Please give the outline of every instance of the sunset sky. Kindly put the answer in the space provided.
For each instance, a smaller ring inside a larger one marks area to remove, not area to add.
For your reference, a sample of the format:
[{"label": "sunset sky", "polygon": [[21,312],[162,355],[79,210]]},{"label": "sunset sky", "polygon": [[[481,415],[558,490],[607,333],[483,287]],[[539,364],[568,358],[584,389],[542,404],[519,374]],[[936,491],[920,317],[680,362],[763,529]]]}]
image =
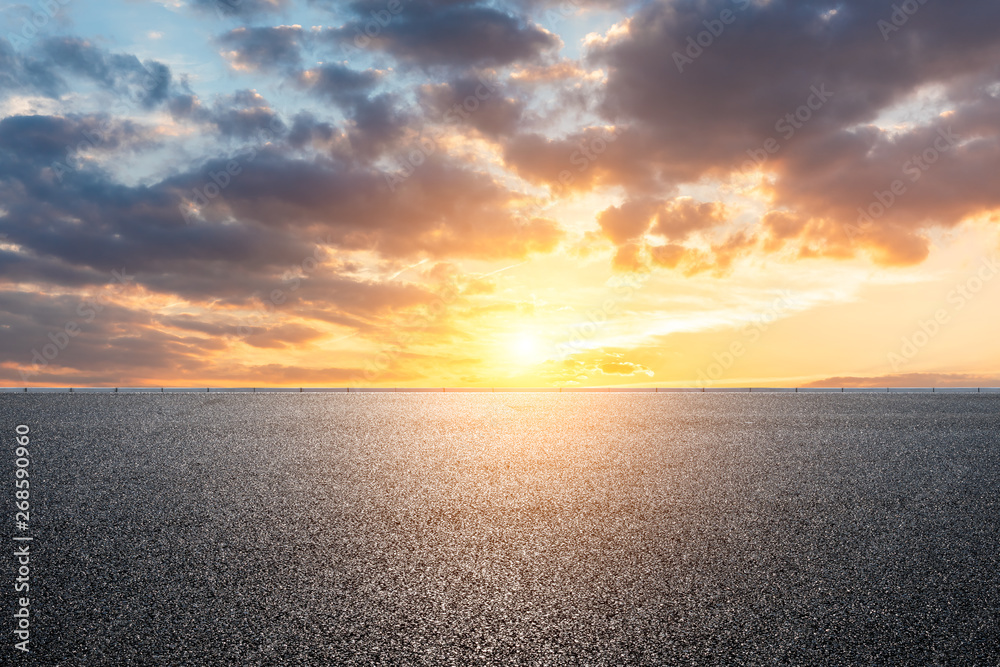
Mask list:
[{"label": "sunset sky", "polygon": [[1000,377],[1000,4],[992,0],[719,0],[658,2],[399,0],[55,0],[3,5],[0,20],[0,384],[11,386],[851,386],[997,386]]}]

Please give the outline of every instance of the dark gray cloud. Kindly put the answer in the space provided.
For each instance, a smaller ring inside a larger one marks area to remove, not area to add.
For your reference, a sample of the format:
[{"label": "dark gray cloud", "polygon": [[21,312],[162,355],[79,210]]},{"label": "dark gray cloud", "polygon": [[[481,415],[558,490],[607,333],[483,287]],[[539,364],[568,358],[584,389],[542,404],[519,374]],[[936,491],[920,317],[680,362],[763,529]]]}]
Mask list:
[{"label": "dark gray cloud", "polygon": [[207,118],[223,136],[250,139],[258,137],[265,131],[272,135],[283,134],[286,129],[285,124],[277,113],[261,95],[251,90],[243,90],[217,100]]},{"label": "dark gray cloud", "polygon": [[288,135],[288,142],[294,148],[301,148],[312,145],[323,145],[332,141],[336,135],[337,130],[331,123],[319,120],[313,114],[306,112],[301,112],[292,119],[292,126]]},{"label": "dark gray cloud", "polygon": [[48,38],[43,42],[41,52],[53,65],[74,76],[82,76],[121,96],[128,96],[148,109],[168,99],[172,77],[170,68],[162,63],[150,60],[142,62],[132,54],[114,54],[93,45],[89,41],[73,37]]},{"label": "dark gray cloud", "polygon": [[462,77],[440,84],[427,84],[418,91],[420,103],[424,106],[426,115],[433,119],[448,120],[473,127],[488,136],[496,137],[512,135],[519,131],[526,106],[525,100],[505,95],[500,83],[472,77]]},{"label": "dark gray cloud", "polygon": [[280,116],[260,94],[252,90],[240,90],[232,94],[217,97],[210,106],[203,105],[202,101],[194,94],[175,95],[168,103],[168,108],[175,119],[194,122],[212,126],[213,130],[223,137],[257,141],[261,143],[267,143],[261,138],[273,138],[286,133],[287,126]]},{"label": "dark gray cloud", "polygon": [[66,84],[55,70],[54,64],[44,59],[36,59],[17,52],[5,37],[0,36],[0,99],[14,93],[32,93],[54,98],[66,88]]},{"label": "dark gray cloud", "polygon": [[[212,268],[211,261],[264,269],[297,260],[308,252],[308,244],[248,224],[204,226],[186,224],[181,211],[182,193],[165,184],[129,187],[115,183],[106,173],[83,164],[57,175],[55,168],[64,158],[65,146],[101,130],[95,118],[6,117],[0,124],[0,198],[4,214],[0,219],[0,233],[6,234],[6,240],[21,247],[17,258],[23,270],[38,273],[24,265],[38,265],[52,271],[54,263],[64,265],[63,273],[96,271],[104,274],[117,269],[141,270],[149,275],[178,271],[204,280],[206,291],[218,267]],[[120,145],[135,136],[126,125],[116,124],[97,147]],[[188,182],[203,187],[218,171],[207,167],[188,176]],[[227,286],[220,284],[215,289],[225,290]],[[54,272],[51,280],[58,280],[58,273]]]},{"label": "dark gray cloud", "polygon": [[425,66],[471,67],[508,65],[514,62],[534,60],[560,44],[558,38],[530,22],[523,16],[492,4],[473,2],[435,2],[420,0],[392,4],[396,12],[381,0],[366,0],[350,4],[358,18],[329,33],[331,37],[341,43],[384,51],[405,62]]},{"label": "dark gray cloud", "polygon": [[188,4],[196,10],[205,13],[213,13],[219,17],[230,17],[246,19],[259,17],[282,12],[289,8],[291,4],[290,0],[189,0]]},{"label": "dark gray cloud", "polygon": [[68,385],[93,384],[80,379],[101,377],[97,384],[112,378],[121,379],[159,368],[175,368],[193,364],[207,352],[222,347],[221,341],[202,338],[187,338],[160,330],[149,313],[118,305],[112,291],[101,291],[93,297],[0,291],[0,327],[5,328],[5,340],[0,359],[6,365],[17,365],[20,369],[4,368],[3,379],[32,383],[54,377],[77,378]]},{"label": "dark gray cloud", "polygon": [[[245,303],[255,292],[267,293],[283,272],[313,255],[317,237],[343,249],[372,249],[387,257],[408,257],[422,252],[433,256],[514,257],[553,248],[561,234],[551,221],[517,222],[513,202],[516,196],[489,178],[438,156],[402,181],[393,197],[385,175],[348,157],[292,157],[305,142],[332,136],[334,128],[307,115],[296,116],[291,134],[266,146],[253,146],[150,185],[123,186],[98,168],[84,164],[56,176],[53,169],[77,139],[103,131],[102,150],[121,151],[147,139],[143,128],[102,117],[14,116],[0,120],[0,232],[21,250],[0,254],[0,264],[30,276],[49,276],[52,282],[78,285],[98,282],[113,270],[127,269],[146,289],[197,299],[225,299]],[[227,101],[230,106],[260,101],[256,94],[245,90]],[[308,293],[304,286],[297,299]]]},{"label": "dark gray cloud", "polygon": [[318,67],[303,71],[298,73],[298,81],[301,86],[318,95],[323,96],[342,106],[349,108],[358,104],[365,100],[378,83],[378,74],[372,70],[358,71],[344,65],[333,63],[328,63]]},{"label": "dark gray cloud", "polygon": [[372,70],[359,71],[340,64],[328,63],[298,74],[297,81],[299,86],[320,98],[331,100],[345,112],[351,124],[348,130],[349,140],[356,154],[367,159],[372,159],[391,146],[401,137],[411,118],[400,110],[396,95],[391,93],[375,93],[380,77]]},{"label": "dark gray cloud", "polygon": [[[711,177],[751,173],[755,161],[778,176],[772,190],[776,207],[792,207],[803,217],[799,240],[819,254],[843,255],[852,244],[875,247],[881,261],[911,263],[927,255],[920,230],[933,225],[954,225],[965,216],[997,205],[997,197],[979,175],[1000,169],[1000,125],[995,114],[1000,48],[994,33],[1000,22],[1000,5],[969,0],[952,3],[910,3],[917,11],[893,22],[893,5],[849,0],[838,2],[775,0],[769,3],[682,0],[647,4],[628,21],[627,29],[591,46],[590,63],[610,69],[601,109],[609,120],[629,127],[622,138],[632,143],[631,162],[665,189]],[[907,192],[863,237],[845,238],[843,227],[858,220],[857,209],[868,205],[876,188],[888,189],[914,155],[923,154],[948,127],[970,144],[953,147],[916,186],[907,181]],[[888,109],[911,101],[916,93],[931,85],[940,87],[954,115],[887,131],[870,125]],[[613,150],[592,172],[591,182],[622,185],[636,192],[649,191],[615,163]],[[554,178],[524,153],[510,152],[518,169]]]},{"label": "dark gray cloud", "polygon": [[0,37],[0,98],[16,92],[56,97],[72,89],[68,81],[83,78],[114,94],[130,106],[134,104],[149,109],[170,98],[174,85],[171,69],[166,65],[154,60],[141,61],[132,54],[115,54],[77,37],[65,36],[47,38],[28,45],[25,53],[16,51],[7,39]]},{"label": "dark gray cloud", "polygon": [[130,121],[125,121],[105,115],[72,115],[67,117],[53,116],[10,116],[0,120],[0,154],[5,155],[10,164],[29,163],[46,165],[58,160],[67,160],[67,148],[72,152],[79,148],[91,151],[112,151],[148,147],[153,143],[150,131]]},{"label": "dark gray cloud", "polygon": [[240,69],[255,70],[288,70],[298,68],[301,63],[301,49],[304,38],[304,32],[300,26],[282,26],[272,27],[243,27],[237,28],[216,38],[217,42],[222,46],[231,63]]},{"label": "dark gray cloud", "polygon": [[[353,163],[329,159],[292,159],[277,150],[262,150],[216,201],[206,208],[207,215],[220,221],[231,215],[276,229],[304,229],[330,236],[336,244],[346,248],[374,249],[386,256],[404,257],[423,252],[441,256],[519,257],[528,252],[551,248],[560,236],[556,226],[547,221],[516,222],[512,203],[516,196],[489,177],[438,156],[430,156],[425,164],[390,187],[385,173]],[[169,186],[184,194],[199,179],[186,176],[169,180]],[[223,160],[205,165],[209,173],[223,167]]]}]

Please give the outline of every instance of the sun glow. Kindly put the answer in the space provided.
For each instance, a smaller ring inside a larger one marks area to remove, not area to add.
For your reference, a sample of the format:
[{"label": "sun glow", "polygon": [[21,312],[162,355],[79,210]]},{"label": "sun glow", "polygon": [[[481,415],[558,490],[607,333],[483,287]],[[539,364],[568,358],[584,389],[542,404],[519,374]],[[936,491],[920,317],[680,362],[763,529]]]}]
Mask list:
[{"label": "sun glow", "polygon": [[530,365],[535,365],[545,361],[546,355],[546,347],[543,341],[535,334],[528,332],[519,332],[511,337],[508,344],[508,355],[515,364],[523,366]]}]

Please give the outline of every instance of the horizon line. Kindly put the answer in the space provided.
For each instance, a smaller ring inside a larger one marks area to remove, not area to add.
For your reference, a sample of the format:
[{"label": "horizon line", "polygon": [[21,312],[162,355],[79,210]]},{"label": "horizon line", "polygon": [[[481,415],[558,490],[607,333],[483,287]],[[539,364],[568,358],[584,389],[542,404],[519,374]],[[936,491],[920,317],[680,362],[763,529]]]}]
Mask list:
[{"label": "horizon line", "polygon": [[650,388],[610,387],[454,387],[237,387],[0,387],[0,393],[531,393],[535,392],[554,393],[943,393],[1000,393],[1000,387],[680,387],[654,387]]}]

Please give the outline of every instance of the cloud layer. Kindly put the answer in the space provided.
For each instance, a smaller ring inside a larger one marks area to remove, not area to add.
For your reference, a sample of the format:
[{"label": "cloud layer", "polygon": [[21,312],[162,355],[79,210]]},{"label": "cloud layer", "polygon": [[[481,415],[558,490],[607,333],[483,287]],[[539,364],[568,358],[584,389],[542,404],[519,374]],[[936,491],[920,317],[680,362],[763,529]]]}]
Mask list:
[{"label": "cloud layer", "polygon": [[[594,271],[662,276],[665,281],[721,279],[755,262],[866,262],[876,267],[916,267],[927,261],[938,238],[975,219],[995,222],[1000,199],[994,176],[1000,169],[1000,5],[976,1],[877,3],[862,1],[663,0],[637,3],[444,0],[360,0],[349,3],[198,0],[166,8],[172,22],[212,33],[199,58],[183,56],[185,40],[136,46],[133,38],[49,32],[0,40],[0,324],[9,337],[0,366],[6,380],[75,383],[192,376],[192,367],[218,378],[355,378],[378,353],[392,358],[378,370],[380,381],[427,378],[438,368],[458,379],[488,373],[488,348],[517,327],[490,318],[500,312],[531,322],[542,309],[537,272],[527,284],[507,286],[490,276],[526,262],[549,262],[555,283],[567,262],[577,262],[581,283]],[[557,376],[645,380],[658,370],[622,352],[598,352]],[[64,349],[51,339],[72,321],[81,328]],[[447,285],[458,294],[443,314],[434,312]],[[37,359],[45,345],[56,345],[57,355]]]}]

